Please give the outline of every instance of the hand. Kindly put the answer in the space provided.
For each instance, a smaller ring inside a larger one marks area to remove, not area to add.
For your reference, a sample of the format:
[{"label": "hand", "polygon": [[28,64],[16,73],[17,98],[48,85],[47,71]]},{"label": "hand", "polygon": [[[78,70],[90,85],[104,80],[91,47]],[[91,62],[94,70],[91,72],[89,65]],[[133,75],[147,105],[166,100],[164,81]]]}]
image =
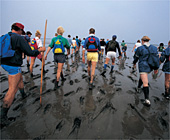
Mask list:
[{"label": "hand", "polygon": [[134,63],[133,68],[136,69],[136,64],[135,65]]},{"label": "hand", "polygon": [[46,50],[46,48],[44,47],[40,47],[38,50],[38,51],[43,52],[47,51]]},{"label": "hand", "polygon": [[44,59],[47,60],[47,55],[45,55]]},{"label": "hand", "polygon": [[158,72],[158,70],[154,70],[154,74],[157,74]]},{"label": "hand", "polygon": [[85,59],[86,58],[82,57],[82,62],[85,63]]},{"label": "hand", "polygon": [[120,55],[119,58],[120,59],[123,57]]}]

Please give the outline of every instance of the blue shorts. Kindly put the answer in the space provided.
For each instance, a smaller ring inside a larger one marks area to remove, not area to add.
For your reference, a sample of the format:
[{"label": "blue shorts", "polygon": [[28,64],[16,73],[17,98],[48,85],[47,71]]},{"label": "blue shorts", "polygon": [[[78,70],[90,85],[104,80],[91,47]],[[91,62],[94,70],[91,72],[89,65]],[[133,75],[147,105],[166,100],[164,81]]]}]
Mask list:
[{"label": "blue shorts", "polygon": [[166,74],[170,74],[170,72],[163,72]]},{"label": "blue shorts", "polygon": [[15,66],[1,65],[1,66],[4,70],[8,72],[9,75],[15,75],[19,73],[21,73],[21,67]]}]

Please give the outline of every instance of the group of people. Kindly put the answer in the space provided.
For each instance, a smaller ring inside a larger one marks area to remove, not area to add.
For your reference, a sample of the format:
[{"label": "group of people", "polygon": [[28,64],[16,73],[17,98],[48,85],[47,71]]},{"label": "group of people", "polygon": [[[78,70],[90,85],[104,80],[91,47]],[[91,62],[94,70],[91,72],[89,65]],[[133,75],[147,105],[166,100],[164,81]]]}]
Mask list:
[{"label": "group of people", "polygon": [[[107,66],[110,60],[112,61],[111,68],[111,72],[113,72],[116,56],[116,52],[118,49],[119,57],[120,59],[123,52],[126,57],[127,44],[123,40],[120,47],[119,44],[116,40],[118,36],[113,35],[111,41],[107,40],[106,44],[103,39],[101,41],[95,34],[95,29],[90,27],[89,32],[89,36],[83,39],[80,44],[78,36],[72,40],[70,34],[67,39],[63,37],[64,29],[60,25],[57,29],[57,33],[54,38],[52,38],[51,42],[46,50],[46,48],[42,46],[42,42],[40,39],[41,35],[40,31],[36,31],[35,36],[36,36],[32,41],[27,37],[28,42],[22,35],[25,26],[20,23],[14,23],[11,27],[10,37],[10,44],[13,50],[15,51],[13,56],[9,57],[1,57],[1,66],[4,70],[8,72],[8,78],[9,88],[3,100],[3,105],[1,109],[1,119],[2,121],[7,119],[7,113],[14,99],[16,92],[19,90],[23,98],[27,97],[24,90],[23,78],[21,72],[21,66],[23,62],[23,52],[27,57],[27,64],[30,69],[31,77],[32,75],[33,69],[32,69],[35,62],[36,56],[42,61],[42,53],[46,52],[45,56],[45,60],[46,60],[51,49],[52,49],[54,56],[54,60],[58,65],[56,78],[55,85],[55,89],[59,88],[59,84],[60,76],[62,81],[66,80],[63,73],[63,66],[66,60],[70,53],[70,46],[71,48],[71,57],[72,57],[74,49],[77,54],[82,44],[82,62],[85,63],[85,51],[87,51],[87,60],[89,80],[89,90],[92,90],[94,86],[93,80],[94,80],[96,66],[99,59],[99,55],[102,54],[103,56],[103,48],[105,49],[106,55],[106,59],[104,65],[104,69],[101,75],[105,75]],[[136,43],[132,51],[135,51],[133,64],[135,69],[137,61],[138,62],[140,77],[138,84],[138,90],[143,84],[143,90],[145,98],[145,104],[149,106],[150,105],[149,94],[148,79],[148,75],[153,69],[156,74],[159,70],[151,68],[148,61],[148,57],[153,53],[155,57],[160,58],[160,63],[164,63],[162,70],[165,72],[165,91],[164,95],[168,100],[170,97],[170,49],[170,41],[168,42],[168,46],[162,53],[158,55],[157,48],[149,43],[150,37],[145,36],[141,39],[142,43],[140,45],[140,40]],[[29,65],[29,56],[31,56],[31,64]],[[65,56],[65,49],[67,49],[67,53]]]}]

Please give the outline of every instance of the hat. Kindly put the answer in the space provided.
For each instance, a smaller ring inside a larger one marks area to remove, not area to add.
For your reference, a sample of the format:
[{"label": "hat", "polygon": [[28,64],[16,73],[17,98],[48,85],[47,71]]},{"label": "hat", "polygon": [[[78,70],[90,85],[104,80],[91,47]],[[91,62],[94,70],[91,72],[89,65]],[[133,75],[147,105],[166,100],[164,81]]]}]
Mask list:
[{"label": "hat", "polygon": [[33,34],[29,31],[26,32],[27,36],[28,34],[32,35]]},{"label": "hat", "polygon": [[23,25],[20,23],[15,23],[13,24],[19,28],[24,31],[24,25]]},{"label": "hat", "polygon": [[38,29],[35,34],[35,36],[41,35],[40,31]]},{"label": "hat", "polygon": [[116,39],[117,37],[118,36],[114,35],[111,37]]},{"label": "hat", "polygon": [[147,36],[143,36],[141,40],[145,41],[149,41],[151,39]]}]

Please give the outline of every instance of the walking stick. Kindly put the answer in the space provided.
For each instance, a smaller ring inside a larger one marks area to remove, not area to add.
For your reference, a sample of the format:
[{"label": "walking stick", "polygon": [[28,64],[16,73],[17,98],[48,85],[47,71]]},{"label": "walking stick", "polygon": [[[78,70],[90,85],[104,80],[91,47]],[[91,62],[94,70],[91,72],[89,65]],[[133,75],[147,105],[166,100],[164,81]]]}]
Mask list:
[{"label": "walking stick", "polygon": [[[43,73],[44,59],[44,51],[42,54],[42,62],[41,75],[41,79],[40,92],[40,106],[42,102],[42,96],[41,98],[42,92],[42,85],[43,77]],[[46,33],[47,23],[47,19],[45,25],[45,29],[44,38],[43,47],[45,47]]]}]

